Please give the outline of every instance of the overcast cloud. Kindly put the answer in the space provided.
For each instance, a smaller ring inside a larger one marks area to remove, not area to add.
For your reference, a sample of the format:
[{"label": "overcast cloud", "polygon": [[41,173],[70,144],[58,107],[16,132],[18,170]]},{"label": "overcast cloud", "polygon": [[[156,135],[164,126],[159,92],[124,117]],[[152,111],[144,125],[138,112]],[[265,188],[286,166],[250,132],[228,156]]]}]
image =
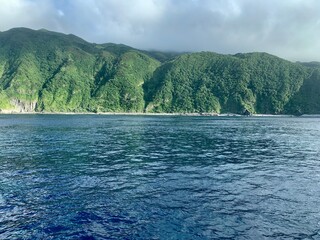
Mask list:
[{"label": "overcast cloud", "polygon": [[293,61],[299,60],[304,61],[320,60],[320,4],[320,0],[9,0],[0,0],[0,32],[16,27],[27,27],[35,29],[45,28],[49,30],[75,34],[91,42],[101,43],[108,42],[123,43],[137,48],[179,51],[212,51],[220,53],[229,53],[261,51],[268,52]]}]

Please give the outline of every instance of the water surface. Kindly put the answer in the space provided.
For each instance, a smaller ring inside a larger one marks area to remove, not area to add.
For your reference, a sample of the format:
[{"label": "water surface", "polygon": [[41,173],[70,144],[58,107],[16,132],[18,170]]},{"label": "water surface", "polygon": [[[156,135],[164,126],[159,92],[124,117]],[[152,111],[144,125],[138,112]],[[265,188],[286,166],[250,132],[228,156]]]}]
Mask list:
[{"label": "water surface", "polygon": [[318,118],[217,117],[137,116],[61,115],[0,115],[0,239],[320,239],[320,123]]}]

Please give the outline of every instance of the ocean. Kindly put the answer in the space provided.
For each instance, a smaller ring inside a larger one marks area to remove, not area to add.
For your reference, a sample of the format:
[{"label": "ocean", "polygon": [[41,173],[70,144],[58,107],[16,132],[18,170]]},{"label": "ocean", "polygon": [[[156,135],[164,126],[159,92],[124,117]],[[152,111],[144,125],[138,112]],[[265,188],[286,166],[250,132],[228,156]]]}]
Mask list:
[{"label": "ocean", "polygon": [[255,239],[320,239],[320,119],[315,117],[227,117],[161,116],[89,115],[33,115],[0,115],[0,239]]}]

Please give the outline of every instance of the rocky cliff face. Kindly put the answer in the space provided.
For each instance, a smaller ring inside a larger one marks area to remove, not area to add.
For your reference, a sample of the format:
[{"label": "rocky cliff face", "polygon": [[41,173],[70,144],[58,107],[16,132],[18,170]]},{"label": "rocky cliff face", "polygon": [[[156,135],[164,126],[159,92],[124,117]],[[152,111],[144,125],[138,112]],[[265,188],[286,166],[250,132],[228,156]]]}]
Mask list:
[{"label": "rocky cliff face", "polygon": [[26,113],[35,112],[37,106],[37,102],[35,101],[22,101],[18,99],[13,99],[11,102],[11,103],[14,107],[14,109],[13,111],[21,113]]}]

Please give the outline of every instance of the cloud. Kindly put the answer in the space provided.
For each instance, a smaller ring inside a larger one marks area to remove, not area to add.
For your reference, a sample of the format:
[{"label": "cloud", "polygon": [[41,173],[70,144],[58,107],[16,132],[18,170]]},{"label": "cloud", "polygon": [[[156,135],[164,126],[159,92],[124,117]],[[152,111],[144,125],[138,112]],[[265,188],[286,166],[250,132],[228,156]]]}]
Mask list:
[{"label": "cloud", "polygon": [[91,42],[111,42],[122,43],[143,49],[151,49],[185,51],[213,51],[221,53],[230,53],[260,51],[265,51],[292,60],[300,60],[305,61],[320,60],[318,53],[320,49],[320,10],[320,1],[316,0],[226,0],[92,0],[74,0],[70,1],[62,0],[0,0],[0,31],[14,27],[23,26],[36,29],[45,28],[50,30],[76,34]]},{"label": "cloud", "polygon": [[52,28],[57,28],[56,24],[57,24],[56,18],[58,14],[53,11],[52,1],[48,0],[41,0],[43,1],[35,0],[12,0],[8,1],[4,0],[0,0],[0,30],[3,31],[15,27],[20,27],[41,28],[45,27]]}]

